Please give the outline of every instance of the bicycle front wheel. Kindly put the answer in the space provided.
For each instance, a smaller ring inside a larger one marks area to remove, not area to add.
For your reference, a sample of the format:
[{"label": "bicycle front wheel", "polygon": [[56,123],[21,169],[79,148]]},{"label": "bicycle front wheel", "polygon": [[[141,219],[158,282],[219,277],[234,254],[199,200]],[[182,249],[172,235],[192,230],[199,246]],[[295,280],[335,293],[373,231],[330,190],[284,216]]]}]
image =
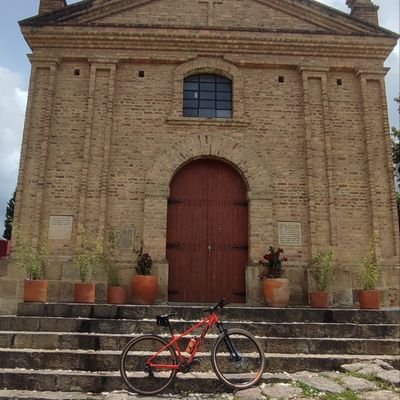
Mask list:
[{"label": "bicycle front wheel", "polygon": [[[169,347],[162,349],[169,344],[162,338],[156,335],[142,335],[128,342],[122,353],[120,363],[120,372],[123,379],[130,391],[145,395],[154,395],[164,390],[172,381],[176,375],[177,371],[174,367],[177,363],[177,359],[176,354],[173,348]],[[150,359],[152,365],[149,364]]]},{"label": "bicycle front wheel", "polygon": [[265,369],[265,356],[261,345],[257,339],[250,333],[241,329],[233,329],[219,335],[213,347],[211,357],[211,361],[213,369],[220,381],[229,387],[235,389],[245,389],[257,384],[261,379]]}]

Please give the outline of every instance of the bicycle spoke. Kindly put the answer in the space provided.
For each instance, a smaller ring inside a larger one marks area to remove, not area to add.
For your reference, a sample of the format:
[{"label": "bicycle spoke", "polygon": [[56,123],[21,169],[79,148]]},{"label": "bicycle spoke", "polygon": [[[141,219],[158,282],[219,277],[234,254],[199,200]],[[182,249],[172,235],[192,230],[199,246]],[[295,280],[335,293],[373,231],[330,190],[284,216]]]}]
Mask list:
[{"label": "bicycle spoke", "polygon": [[[155,357],[152,357],[156,354],[167,344],[162,338],[154,335],[143,335],[129,342],[126,346],[122,354],[120,367],[122,377],[130,390],[137,393],[147,395],[153,395],[158,393],[165,389],[171,382],[176,374],[176,370],[171,367],[176,364],[176,356],[172,348],[167,348]],[[148,363],[151,358],[152,366]]]},{"label": "bicycle spoke", "polygon": [[236,388],[243,389],[255,385],[261,379],[265,366],[265,357],[261,346],[257,340],[249,332],[239,329],[228,332],[228,341],[223,333],[219,336],[212,350],[212,365],[216,374],[221,381],[231,388]]}]

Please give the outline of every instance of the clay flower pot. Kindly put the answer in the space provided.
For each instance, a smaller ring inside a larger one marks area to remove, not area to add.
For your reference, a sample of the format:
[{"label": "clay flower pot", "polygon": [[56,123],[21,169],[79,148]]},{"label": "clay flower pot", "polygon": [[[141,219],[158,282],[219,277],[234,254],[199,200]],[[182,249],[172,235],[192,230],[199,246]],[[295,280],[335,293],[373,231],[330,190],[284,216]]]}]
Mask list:
[{"label": "clay flower pot", "polygon": [[310,295],[310,306],[313,308],[328,308],[330,303],[330,299],[329,292],[322,292],[311,292]]},{"label": "clay flower pot", "polygon": [[132,297],[134,304],[154,304],[157,295],[158,289],[158,276],[152,275],[135,275],[131,281],[131,285]]},{"label": "clay flower pot", "polygon": [[108,286],[107,295],[107,302],[110,304],[125,304],[126,300],[126,288],[122,286]]},{"label": "clay flower pot", "polygon": [[95,301],[95,284],[93,283],[75,283],[74,290],[74,302],[79,303],[94,303]]},{"label": "clay flower pot", "polygon": [[24,280],[24,285],[23,302],[45,302],[47,299],[48,280],[30,280]]},{"label": "clay flower pot", "polygon": [[358,292],[359,305],[360,309],[380,309],[380,291],[378,290],[362,290]]},{"label": "clay flower pot", "polygon": [[288,279],[280,278],[276,278],[270,279],[268,278],[264,280],[263,292],[266,305],[272,307],[287,307],[289,302],[290,294],[290,288]]}]

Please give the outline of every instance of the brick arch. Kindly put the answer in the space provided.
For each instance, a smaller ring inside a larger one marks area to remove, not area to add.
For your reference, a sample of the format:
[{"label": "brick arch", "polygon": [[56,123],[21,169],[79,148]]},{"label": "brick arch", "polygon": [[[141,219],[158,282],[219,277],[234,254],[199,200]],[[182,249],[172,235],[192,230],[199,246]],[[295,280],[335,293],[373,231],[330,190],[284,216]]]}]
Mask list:
[{"label": "brick arch", "polygon": [[[169,185],[171,180],[177,171],[184,165],[191,160],[201,157],[215,157],[226,161],[239,171],[247,185],[249,194],[249,198],[256,197],[265,196],[272,193],[272,181],[270,168],[262,159],[257,157],[252,150],[248,149],[237,141],[225,136],[214,137],[207,135],[195,135],[182,140],[178,141],[173,144],[157,158],[153,166],[148,172],[146,180],[146,187],[145,194],[151,196],[157,195],[167,197],[169,193]],[[248,158],[244,156],[246,155],[253,154],[253,156]]]},{"label": "brick arch", "polygon": [[183,103],[183,81],[185,77],[195,74],[207,73],[219,75],[229,78],[233,83],[233,119],[243,119],[244,115],[244,111],[243,102],[239,100],[243,98],[243,78],[240,69],[233,64],[220,57],[199,57],[188,61],[180,65],[175,69],[173,85],[173,101],[172,118],[178,118],[182,117]]},{"label": "brick arch", "polygon": [[265,246],[265,241],[273,235],[272,228],[273,214],[272,199],[272,174],[269,165],[260,157],[256,155],[254,150],[227,136],[223,135],[213,136],[205,134],[191,136],[173,143],[170,147],[156,157],[154,164],[147,174],[146,179],[144,206],[144,218],[143,245],[152,255],[155,262],[154,269],[159,278],[159,302],[168,301],[168,275],[169,267],[166,258],[167,220],[169,189],[171,180],[178,170],[192,160],[197,158],[206,157],[218,158],[227,162],[237,169],[247,186],[249,203],[249,265],[246,271],[246,285],[247,301],[252,303],[252,292],[250,288],[258,284],[256,268],[252,268],[254,261],[259,255]]}]

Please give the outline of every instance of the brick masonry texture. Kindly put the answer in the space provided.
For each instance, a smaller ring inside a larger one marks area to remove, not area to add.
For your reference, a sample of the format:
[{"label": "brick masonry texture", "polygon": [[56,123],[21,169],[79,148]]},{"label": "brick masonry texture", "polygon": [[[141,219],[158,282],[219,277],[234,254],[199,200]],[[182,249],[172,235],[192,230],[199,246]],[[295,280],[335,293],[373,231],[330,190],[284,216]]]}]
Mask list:
[{"label": "brick masonry texture", "polygon": [[[170,181],[178,169],[194,158],[211,157],[230,163],[242,176],[248,188],[249,208],[249,261],[246,274],[247,303],[261,304],[261,286],[257,279],[257,262],[269,244],[278,244],[278,222],[301,222],[302,245],[284,247],[289,260],[287,271],[291,282],[293,303],[306,303],[308,290],[307,266],[312,255],[319,249],[333,246],[337,265],[334,291],[338,303],[353,303],[353,297],[358,289],[357,265],[368,249],[369,240],[373,232],[379,236],[378,253],[384,267],[380,284],[386,306],[399,303],[399,237],[390,149],[383,63],[396,42],[396,36],[375,26],[328,9],[313,1],[275,0],[222,0],[213,6],[197,0],[119,1],[97,0],[78,4],[22,22],[22,31],[32,50],[32,68],[17,195],[16,220],[35,244],[48,227],[50,215],[73,215],[73,229],[71,240],[51,240],[52,259],[48,268],[56,299],[69,291],[60,287],[71,282],[71,276],[65,272],[73,259],[78,223],[84,224],[91,238],[106,237],[111,230],[129,232],[132,236],[131,245],[118,248],[118,268],[126,284],[133,274],[134,257],[133,250],[141,241],[154,258],[161,285],[159,301],[166,301],[168,288],[168,263],[165,258],[167,203]],[[182,91],[184,77],[198,73],[215,73],[233,80],[233,119],[182,118]],[[105,280],[100,271],[96,277],[98,283]]]}]

